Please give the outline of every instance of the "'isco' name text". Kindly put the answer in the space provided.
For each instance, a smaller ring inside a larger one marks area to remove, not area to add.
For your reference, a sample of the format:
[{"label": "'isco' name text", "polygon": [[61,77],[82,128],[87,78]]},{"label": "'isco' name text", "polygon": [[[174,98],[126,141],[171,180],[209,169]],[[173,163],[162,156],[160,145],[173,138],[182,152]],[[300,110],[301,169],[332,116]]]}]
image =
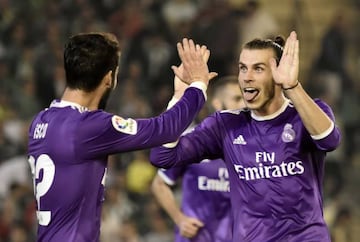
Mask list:
[{"label": "'isco' name text", "polygon": [[45,138],[48,125],[48,123],[37,123],[33,135],[33,139],[40,139]]}]

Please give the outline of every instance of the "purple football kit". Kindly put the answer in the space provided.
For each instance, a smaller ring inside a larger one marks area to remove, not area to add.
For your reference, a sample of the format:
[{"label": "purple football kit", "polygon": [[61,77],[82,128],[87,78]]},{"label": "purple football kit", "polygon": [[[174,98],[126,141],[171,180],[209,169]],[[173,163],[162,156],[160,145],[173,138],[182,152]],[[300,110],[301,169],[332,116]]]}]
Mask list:
[{"label": "purple football kit", "polygon": [[175,235],[175,242],[232,242],[232,219],[230,199],[229,188],[229,175],[223,160],[217,159],[215,160],[204,160],[197,164],[192,164],[187,166],[175,167],[166,170],[160,169],[158,173],[161,178],[169,185],[174,185],[178,179],[181,179],[182,185],[182,190],[181,209],[184,214],[188,216],[197,218],[204,223],[204,227],[202,227],[194,238],[190,239],[184,237],[180,235],[178,228],[176,228]]},{"label": "purple football kit", "polygon": [[208,117],[189,134],[179,139],[176,148],[170,149],[163,146],[151,149],[151,162],[158,167],[168,167],[188,164],[196,160],[207,159],[223,158],[228,169],[231,188],[230,194],[233,214],[234,215],[233,242],[329,242],[330,238],[328,229],[323,218],[322,184],[324,173],[324,160],[327,152],[334,150],[340,142],[340,132],[334,121],[334,116],[329,106],[316,98],[317,105],[333,120],[331,127],[321,135],[311,136],[305,128],[298,113],[289,100],[274,114],[267,116],[257,116],[249,110],[239,110],[238,112],[222,111]]},{"label": "purple football kit", "polygon": [[186,90],[184,95],[175,106],[157,117],[146,119],[137,119],[123,118],[100,110],[90,111],[78,104],[65,101],[55,100],[50,107],[39,113],[34,119],[29,130],[29,140],[28,151],[29,161],[34,180],[34,188],[37,205],[38,231],[37,242],[99,242],[101,211],[101,207],[104,197],[104,188],[108,155],[116,153],[148,148],[176,140],[181,133],[187,128],[203,105],[205,101],[204,91],[196,83]]}]

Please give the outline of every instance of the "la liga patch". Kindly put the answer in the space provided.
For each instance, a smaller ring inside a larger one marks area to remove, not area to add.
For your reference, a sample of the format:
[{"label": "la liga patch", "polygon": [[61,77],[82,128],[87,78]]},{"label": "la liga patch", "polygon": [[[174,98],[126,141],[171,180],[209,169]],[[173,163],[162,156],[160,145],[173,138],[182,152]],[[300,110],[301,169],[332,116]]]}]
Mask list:
[{"label": "la liga patch", "polygon": [[125,119],[119,116],[115,115],[112,118],[112,124],[115,129],[120,132],[133,135],[137,133],[137,122],[133,119],[129,118]]}]

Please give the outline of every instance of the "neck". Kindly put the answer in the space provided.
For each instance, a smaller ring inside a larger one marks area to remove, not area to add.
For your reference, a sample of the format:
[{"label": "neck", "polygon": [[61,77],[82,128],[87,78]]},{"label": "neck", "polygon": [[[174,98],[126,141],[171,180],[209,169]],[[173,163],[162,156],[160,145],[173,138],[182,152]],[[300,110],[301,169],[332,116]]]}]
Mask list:
[{"label": "neck", "polygon": [[286,97],[282,94],[281,94],[277,96],[278,97],[273,99],[261,109],[255,110],[253,110],[253,113],[258,116],[266,116],[271,115],[275,113],[282,107],[286,100]]},{"label": "neck", "polygon": [[81,90],[77,89],[74,89],[66,88],[61,98],[62,100],[76,103],[82,106],[87,108],[92,111],[93,110],[97,110],[99,105],[100,99],[101,96],[96,94],[96,91],[92,92],[85,92]]}]

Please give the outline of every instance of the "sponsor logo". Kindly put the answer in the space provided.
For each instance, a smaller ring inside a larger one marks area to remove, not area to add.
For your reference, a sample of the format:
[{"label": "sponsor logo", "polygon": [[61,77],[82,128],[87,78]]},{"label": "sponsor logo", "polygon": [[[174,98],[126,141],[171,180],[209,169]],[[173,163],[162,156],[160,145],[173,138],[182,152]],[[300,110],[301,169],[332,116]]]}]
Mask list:
[{"label": "sponsor logo", "polygon": [[229,180],[228,181],[229,176],[228,172],[226,168],[219,168],[218,170],[218,174],[219,178],[217,179],[211,178],[204,176],[198,176],[198,189],[204,191],[209,191],[224,192],[228,192],[230,191],[230,187]]},{"label": "sponsor logo", "polygon": [[237,138],[233,140],[233,144],[235,144],[246,145],[247,143],[242,135],[240,134]]},{"label": "sponsor logo", "polygon": [[238,164],[234,164],[234,169],[238,175],[239,179],[246,180],[254,180],[276,178],[283,177],[300,175],[304,173],[305,169],[304,164],[303,166],[303,161],[299,160],[291,161],[281,161],[281,163],[277,162],[275,156],[276,156],[275,152],[255,152],[255,158],[254,165],[250,166],[245,166]]},{"label": "sponsor logo", "polygon": [[293,161],[288,163],[283,162],[279,165],[275,164],[266,166],[261,163],[258,164],[258,166],[246,167],[239,165],[234,165],[235,170],[238,174],[238,177],[243,180],[253,180],[266,179],[280,177],[284,177],[291,176],[300,175],[304,173],[304,167],[302,161]]},{"label": "sponsor logo", "polygon": [[133,119],[130,118],[126,119],[116,115],[115,114],[112,118],[112,124],[115,129],[120,132],[133,135],[137,133],[137,122]]}]

